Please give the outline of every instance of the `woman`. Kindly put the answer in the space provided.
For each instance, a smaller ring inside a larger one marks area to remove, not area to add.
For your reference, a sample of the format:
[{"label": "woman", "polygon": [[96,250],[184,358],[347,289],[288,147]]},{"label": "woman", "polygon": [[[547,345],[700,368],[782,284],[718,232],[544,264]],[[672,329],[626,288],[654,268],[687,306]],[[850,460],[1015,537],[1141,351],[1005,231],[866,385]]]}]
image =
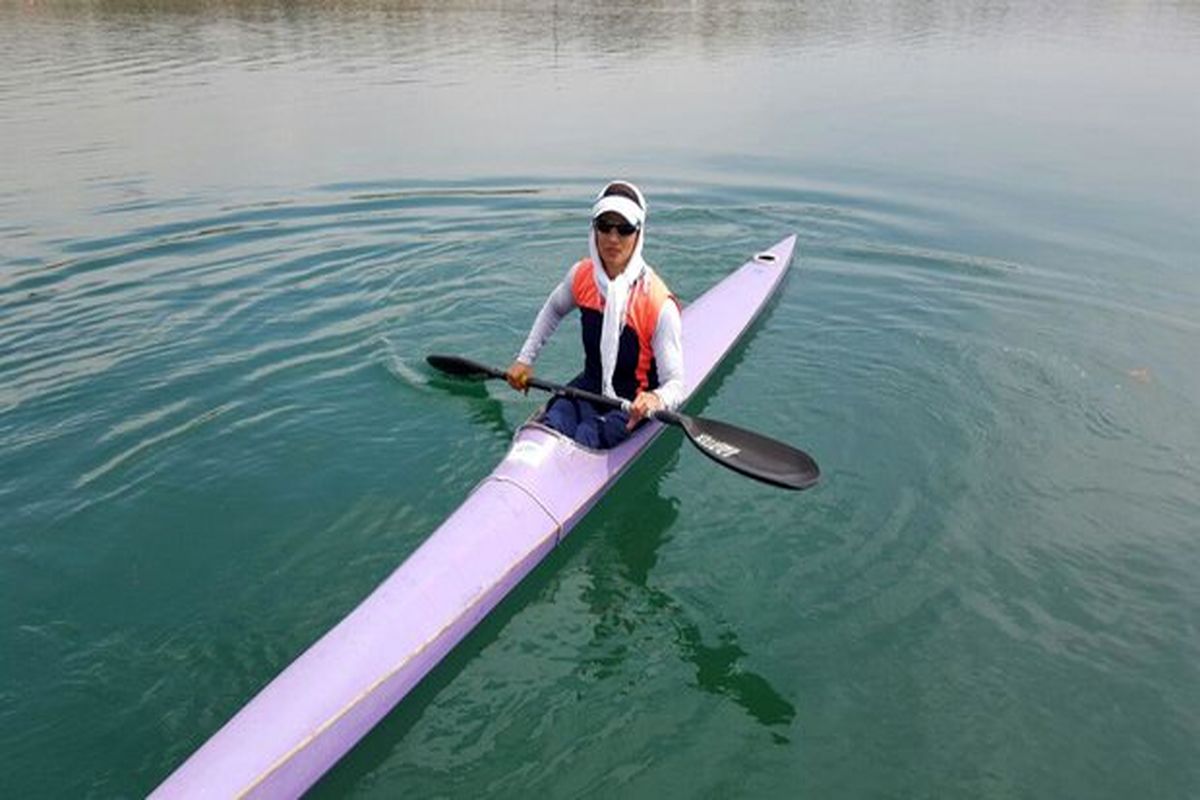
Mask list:
[{"label": "woman", "polygon": [[544,304],[516,360],[507,371],[507,380],[515,389],[526,390],[538,352],[566,314],[579,307],[585,362],[584,371],[571,382],[571,386],[633,401],[630,413],[597,407],[586,401],[560,397],[549,404],[542,422],[590,448],[610,448],[623,441],[640,421],[660,409],[675,410],[683,399],[684,377],[679,304],[661,279],[642,259],[647,204],[640,190],[630,182],[613,181],[602,190],[592,208],[589,242],[590,257],[575,263]]}]

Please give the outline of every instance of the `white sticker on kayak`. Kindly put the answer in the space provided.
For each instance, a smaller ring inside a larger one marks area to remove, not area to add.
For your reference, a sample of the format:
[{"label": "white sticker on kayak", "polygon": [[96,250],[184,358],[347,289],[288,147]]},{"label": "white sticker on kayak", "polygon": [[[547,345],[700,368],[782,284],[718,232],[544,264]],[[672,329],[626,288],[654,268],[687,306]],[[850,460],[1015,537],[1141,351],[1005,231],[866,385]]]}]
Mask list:
[{"label": "white sticker on kayak", "polygon": [[512,447],[507,460],[523,463],[535,468],[540,466],[545,459],[551,448],[550,446],[530,441],[519,441]]}]

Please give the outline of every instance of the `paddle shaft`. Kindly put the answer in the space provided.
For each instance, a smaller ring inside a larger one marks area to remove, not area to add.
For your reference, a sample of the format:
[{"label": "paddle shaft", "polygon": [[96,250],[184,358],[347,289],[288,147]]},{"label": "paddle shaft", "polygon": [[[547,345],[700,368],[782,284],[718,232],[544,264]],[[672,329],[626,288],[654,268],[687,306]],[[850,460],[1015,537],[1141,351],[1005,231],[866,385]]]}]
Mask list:
[{"label": "paddle shaft", "polygon": [[[692,443],[709,457],[726,467],[758,480],[787,489],[800,490],[808,488],[817,482],[820,470],[814,460],[805,452],[773,439],[723,422],[694,417],[662,409],[651,413],[652,418],[681,428]],[[457,356],[431,355],[426,358],[430,365],[448,374],[464,377],[507,379],[507,372]],[[613,398],[574,387],[561,385],[529,376],[524,385],[560,396],[584,400],[597,405],[629,411],[631,404],[628,400]]]}]

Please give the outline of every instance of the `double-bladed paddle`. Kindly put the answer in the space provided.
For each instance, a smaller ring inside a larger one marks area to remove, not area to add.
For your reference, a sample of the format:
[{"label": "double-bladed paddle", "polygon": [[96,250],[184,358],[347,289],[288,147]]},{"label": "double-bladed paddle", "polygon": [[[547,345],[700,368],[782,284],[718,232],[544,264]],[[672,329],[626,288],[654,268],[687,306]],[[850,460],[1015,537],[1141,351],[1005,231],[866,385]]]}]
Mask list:
[{"label": "double-bladed paddle", "polygon": [[[655,420],[682,428],[689,440],[706,455],[723,466],[760,481],[791,490],[806,490],[818,481],[819,469],[814,460],[805,452],[768,437],[726,423],[664,410],[652,414]],[[426,359],[429,364],[440,371],[453,376],[480,379],[492,378],[506,379],[504,371],[457,356],[429,355]],[[585,400],[594,404],[628,411],[631,405],[628,400],[612,398],[573,387],[559,385],[531,376],[528,386],[562,396]]]}]

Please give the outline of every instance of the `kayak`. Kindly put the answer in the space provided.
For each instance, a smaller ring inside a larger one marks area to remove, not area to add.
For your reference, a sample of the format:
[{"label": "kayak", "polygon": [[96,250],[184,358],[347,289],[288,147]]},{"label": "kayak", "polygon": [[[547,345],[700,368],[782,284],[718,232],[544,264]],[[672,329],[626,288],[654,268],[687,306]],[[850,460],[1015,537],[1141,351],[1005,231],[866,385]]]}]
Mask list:
[{"label": "kayak", "polygon": [[[536,417],[519,429],[504,459],[410,557],[347,616],[277,676],[153,792],[152,798],[201,797],[291,798],[302,794],[345,754],[431,670],[563,539],[605,492],[664,429],[662,422],[648,421],[617,447],[603,451],[590,450],[536,421]],[[791,262],[796,239],[794,234],[756,255],[682,310],[682,334],[688,398],[702,385],[775,294]]]}]

